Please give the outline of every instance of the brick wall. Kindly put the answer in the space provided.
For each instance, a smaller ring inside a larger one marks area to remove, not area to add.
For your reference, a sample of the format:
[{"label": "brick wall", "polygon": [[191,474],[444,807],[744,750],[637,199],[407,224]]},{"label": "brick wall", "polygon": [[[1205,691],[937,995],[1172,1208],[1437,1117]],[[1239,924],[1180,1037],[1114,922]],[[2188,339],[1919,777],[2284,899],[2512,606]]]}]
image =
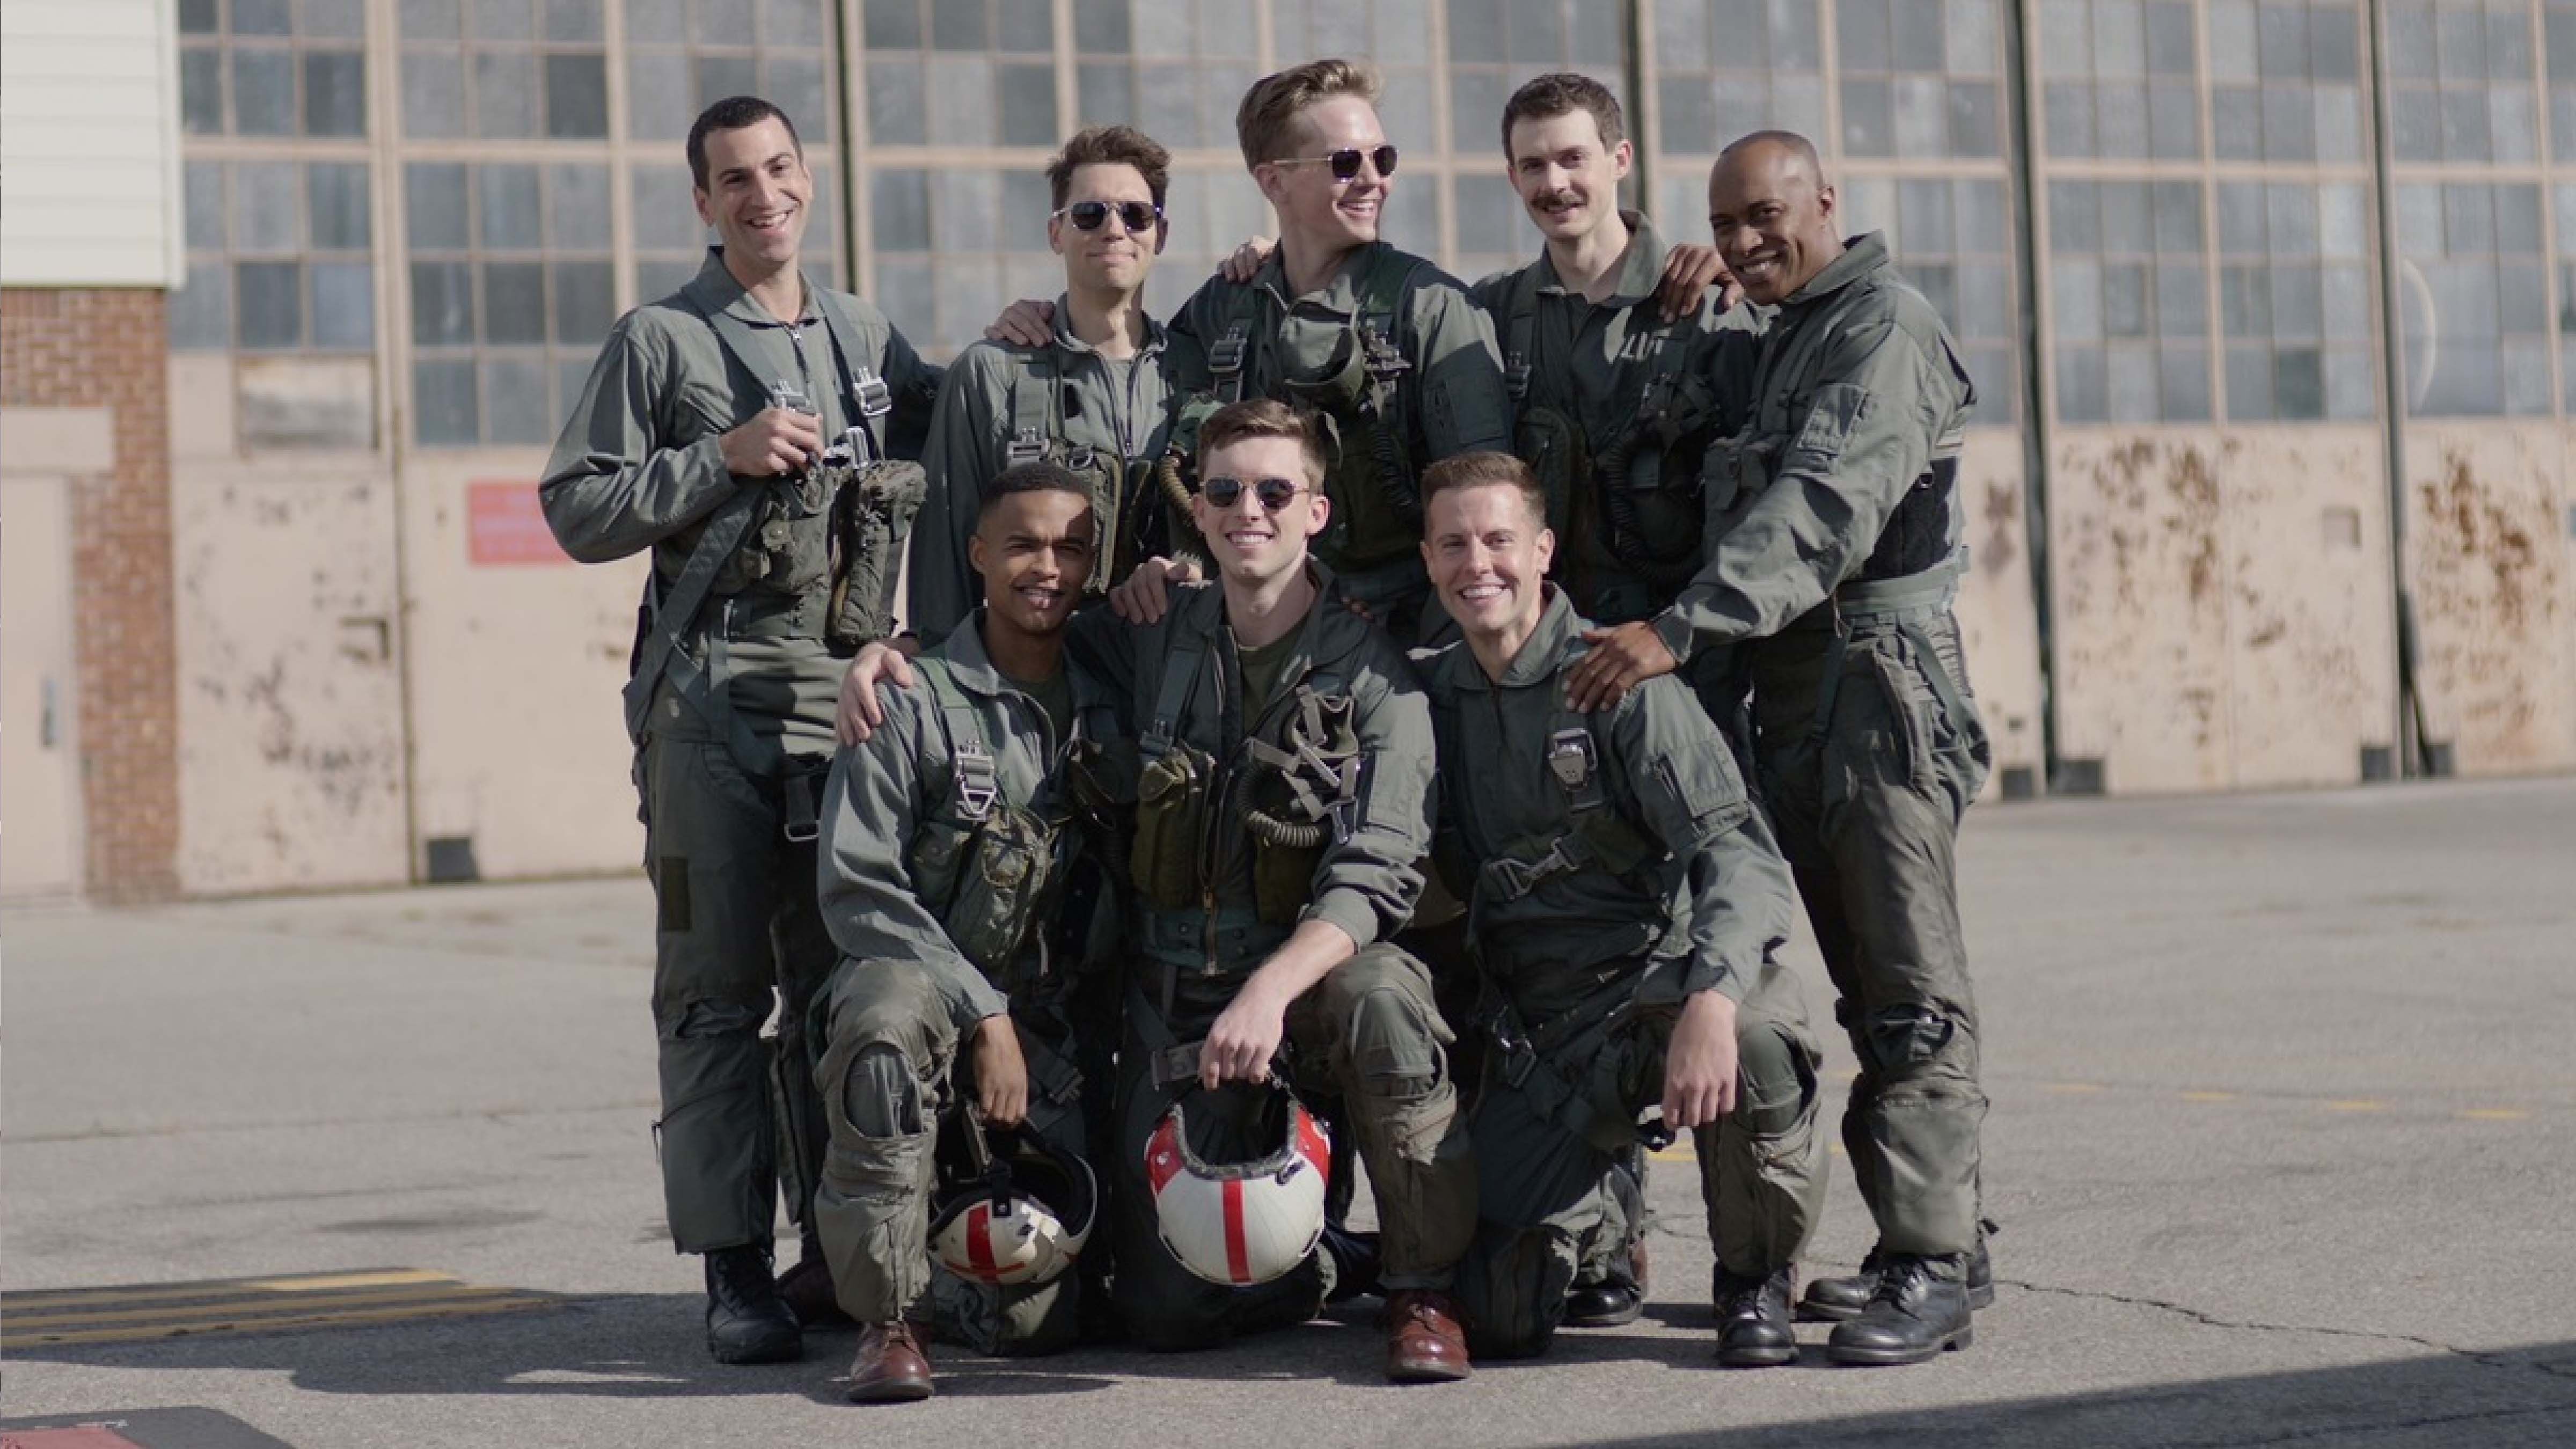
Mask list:
[{"label": "brick wall", "polygon": [[167,411],[167,341],[164,293],[143,289],[10,289],[0,292],[0,405],[109,408],[116,442],[113,471],[72,481],[73,597],[88,896],[103,903],[127,903],[170,898],[177,893],[176,675]]}]

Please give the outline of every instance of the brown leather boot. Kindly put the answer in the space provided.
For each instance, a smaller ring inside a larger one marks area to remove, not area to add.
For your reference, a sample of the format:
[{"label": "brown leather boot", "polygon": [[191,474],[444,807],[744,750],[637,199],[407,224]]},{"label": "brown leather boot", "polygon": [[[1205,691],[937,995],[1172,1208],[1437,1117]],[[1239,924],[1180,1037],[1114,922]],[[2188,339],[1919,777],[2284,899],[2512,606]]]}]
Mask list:
[{"label": "brown leather boot", "polygon": [[827,1263],[819,1257],[806,1257],[777,1277],[777,1290],[804,1329],[857,1327],[855,1321],[839,1307]]},{"label": "brown leather boot", "polygon": [[1384,1319],[1387,1329],[1386,1374],[1395,1383],[1443,1382],[1465,1379],[1473,1372],[1456,1304],[1447,1294],[1431,1290],[1397,1290],[1388,1300]]},{"label": "brown leather boot", "polygon": [[878,1403],[918,1401],[933,1395],[932,1369],[911,1324],[899,1321],[865,1326],[852,1363],[847,1397],[853,1402]]}]

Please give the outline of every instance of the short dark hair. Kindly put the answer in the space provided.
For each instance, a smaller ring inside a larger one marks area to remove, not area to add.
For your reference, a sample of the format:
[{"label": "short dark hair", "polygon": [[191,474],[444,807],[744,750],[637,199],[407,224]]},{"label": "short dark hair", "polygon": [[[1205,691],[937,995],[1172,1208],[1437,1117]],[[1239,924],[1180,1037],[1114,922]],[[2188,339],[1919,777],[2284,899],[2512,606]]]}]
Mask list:
[{"label": "short dark hair", "polygon": [[1606,86],[1588,76],[1567,72],[1544,74],[1519,87],[1505,104],[1501,124],[1501,137],[1506,157],[1510,155],[1512,127],[1521,120],[1544,120],[1582,110],[1594,116],[1604,150],[1614,150],[1625,138],[1623,111],[1615,95]]},{"label": "short dark hair", "polygon": [[1328,453],[1322,426],[1313,414],[1273,398],[1259,397],[1225,405],[1207,419],[1199,432],[1197,462],[1203,476],[1208,458],[1220,448],[1242,440],[1260,438],[1292,439],[1299,442],[1308,473],[1309,487],[1320,487],[1328,467]]},{"label": "short dark hair", "polygon": [[1003,499],[1014,496],[1046,492],[1070,493],[1089,501],[1092,497],[1091,489],[1083,479],[1059,464],[1045,460],[1011,465],[986,482],[980,492],[978,521]]},{"label": "short dark hair", "polygon": [[1082,165],[1125,164],[1136,170],[1148,188],[1152,202],[1158,209],[1165,206],[1170,158],[1168,150],[1143,133],[1124,124],[1087,128],[1070,139],[1060,154],[1051,160],[1045,171],[1051,190],[1053,208],[1064,208],[1074,174]]},{"label": "short dark hair", "polygon": [[1543,486],[1529,464],[1513,454],[1494,450],[1473,450],[1441,459],[1423,471],[1421,492],[1426,511],[1430,501],[1442,493],[1480,486],[1511,486],[1520,494],[1532,520],[1542,528],[1548,526],[1549,507]]},{"label": "short dark hair", "polygon": [[799,157],[803,155],[801,139],[793,122],[784,111],[769,101],[755,96],[739,95],[717,101],[701,112],[690,129],[686,143],[686,154],[696,188],[701,191],[710,190],[705,140],[711,133],[748,128],[774,118],[786,129]]}]

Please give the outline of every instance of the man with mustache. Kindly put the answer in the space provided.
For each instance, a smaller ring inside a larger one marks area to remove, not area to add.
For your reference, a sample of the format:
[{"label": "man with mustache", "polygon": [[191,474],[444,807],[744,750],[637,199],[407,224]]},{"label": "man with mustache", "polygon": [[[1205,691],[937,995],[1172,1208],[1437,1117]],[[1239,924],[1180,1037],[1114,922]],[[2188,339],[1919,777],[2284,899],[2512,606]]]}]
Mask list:
[{"label": "man with mustache", "polygon": [[1750,684],[1760,788],[1816,931],[1860,1068],[1843,1120],[1843,1139],[1880,1236],[1860,1276],[1811,1284],[1801,1311],[1840,1319],[1829,1350],[1840,1363],[1911,1363],[1969,1344],[1974,1302],[1992,1296],[1979,1211],[1979,1131],[1987,1103],[1979,1084],[1978,1024],[1956,904],[1954,847],[1959,820],[1984,783],[1991,753],[1966,680],[1952,604],[1963,559],[1954,472],[1974,391],[1938,315],[1893,269],[1882,237],[1843,238],[1838,203],[1809,141],[1788,132],[1754,132],[1723,152],[1710,178],[1711,227],[1749,299],[1779,309],[1746,376],[1748,423],[1708,454],[1710,535],[1702,568],[1673,604],[1652,620],[1601,630],[1569,681],[1576,708],[1596,708],[1708,651],[1733,649]]}]

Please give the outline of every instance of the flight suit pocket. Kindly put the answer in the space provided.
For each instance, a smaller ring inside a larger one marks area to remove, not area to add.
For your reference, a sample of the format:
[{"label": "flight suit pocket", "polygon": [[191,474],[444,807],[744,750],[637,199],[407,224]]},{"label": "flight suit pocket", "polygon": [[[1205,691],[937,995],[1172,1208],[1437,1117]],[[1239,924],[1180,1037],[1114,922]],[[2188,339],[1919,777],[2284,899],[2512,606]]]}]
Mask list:
[{"label": "flight suit pocket", "polygon": [[1144,764],[1138,776],[1135,836],[1130,855],[1130,874],[1138,891],[1152,907],[1178,911],[1199,903],[1199,854],[1207,790],[1213,762],[1204,753],[1180,744]]},{"label": "flight suit pocket", "polygon": [[1026,811],[1002,809],[977,832],[944,924],[963,955],[990,974],[1004,970],[1017,955],[1034,918],[1054,849],[1054,831]]},{"label": "flight suit pocket", "polygon": [[1744,821],[1751,813],[1750,802],[1725,742],[1712,736],[1656,760],[1646,782],[1644,806],[1664,845],[1676,852],[1719,836]]}]

